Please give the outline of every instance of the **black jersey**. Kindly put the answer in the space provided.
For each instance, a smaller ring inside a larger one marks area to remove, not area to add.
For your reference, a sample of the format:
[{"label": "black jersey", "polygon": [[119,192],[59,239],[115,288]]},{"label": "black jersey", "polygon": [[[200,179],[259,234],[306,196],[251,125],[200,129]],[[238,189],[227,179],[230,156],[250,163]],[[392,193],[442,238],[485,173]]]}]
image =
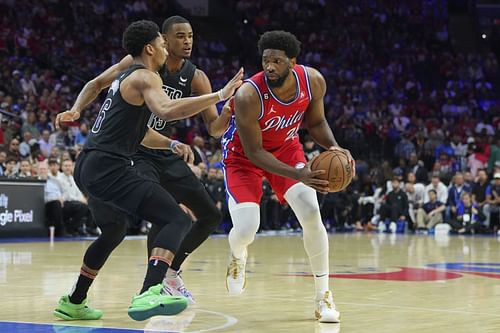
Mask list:
[{"label": "black jersey", "polygon": [[151,113],[145,104],[138,106],[132,105],[126,102],[122,97],[120,90],[121,82],[137,69],[146,68],[141,65],[132,65],[126,71],[122,72],[109,88],[108,94],[95,121],[84,146],[84,150],[97,150],[115,154],[129,158],[136,152],[147,131],[147,123]]},{"label": "black jersey", "polygon": [[[191,96],[191,84],[196,70],[196,66],[188,60],[185,60],[180,70],[174,73],[169,73],[165,67],[160,73],[163,83],[163,88],[167,94],[172,99],[176,99]],[[177,121],[168,122],[161,119],[152,113],[148,122],[149,127],[166,136],[170,135],[169,127],[179,122]]]}]

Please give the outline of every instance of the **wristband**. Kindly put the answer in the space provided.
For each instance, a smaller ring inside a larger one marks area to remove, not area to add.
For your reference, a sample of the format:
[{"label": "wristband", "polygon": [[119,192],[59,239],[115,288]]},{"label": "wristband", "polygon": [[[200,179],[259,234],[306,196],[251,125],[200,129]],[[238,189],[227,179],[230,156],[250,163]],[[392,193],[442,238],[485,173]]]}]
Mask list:
[{"label": "wristband", "polygon": [[218,91],[218,95],[219,101],[224,101],[225,99],[222,92],[222,89]]},{"label": "wristband", "polygon": [[177,140],[172,140],[170,144],[170,149],[173,150],[174,150],[176,146],[180,144],[181,142]]}]

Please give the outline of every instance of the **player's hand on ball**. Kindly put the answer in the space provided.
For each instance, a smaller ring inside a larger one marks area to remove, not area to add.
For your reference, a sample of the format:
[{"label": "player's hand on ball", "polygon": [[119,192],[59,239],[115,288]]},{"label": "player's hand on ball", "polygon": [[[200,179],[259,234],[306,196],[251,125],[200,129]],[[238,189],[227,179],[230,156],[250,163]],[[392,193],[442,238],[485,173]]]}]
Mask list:
[{"label": "player's hand on ball", "polygon": [[240,86],[242,85],[243,81],[244,71],[243,66],[236,74],[219,92],[219,96],[221,100],[225,100],[231,97]]},{"label": "player's hand on ball", "polygon": [[352,172],[352,178],[354,178],[356,174],[356,166],[355,161],[351,154],[349,150],[340,147],[334,146],[333,146],[328,149],[330,150],[337,150],[342,152],[346,154],[351,166]]},{"label": "player's hand on ball", "polygon": [[183,158],[186,163],[191,164],[194,162],[194,155],[192,150],[190,146],[186,144],[182,143],[177,143],[173,149],[173,152]]},{"label": "player's hand on ball", "polygon": [[329,193],[329,180],[323,180],[316,177],[320,175],[327,173],[325,170],[320,170],[312,171],[310,167],[310,161],[306,166],[298,171],[299,174],[298,179],[306,185],[312,188],[321,193]]},{"label": "player's hand on ball", "polygon": [[79,119],[80,117],[80,112],[72,109],[64,112],[60,113],[56,116],[55,125],[56,129],[60,128],[61,123],[74,121]]}]

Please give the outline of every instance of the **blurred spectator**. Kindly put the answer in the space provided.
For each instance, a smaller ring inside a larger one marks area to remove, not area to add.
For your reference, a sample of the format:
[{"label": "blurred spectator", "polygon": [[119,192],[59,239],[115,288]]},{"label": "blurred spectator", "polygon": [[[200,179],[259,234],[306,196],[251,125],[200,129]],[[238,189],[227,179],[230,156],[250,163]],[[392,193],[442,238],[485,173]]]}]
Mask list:
[{"label": "blurred spectator", "polygon": [[303,147],[307,162],[308,161],[309,161],[313,159],[313,158],[321,153],[320,147],[317,145],[315,143],[309,135],[304,136],[304,143]]},{"label": "blurred spectator", "polygon": [[428,193],[429,201],[420,208],[418,208],[416,217],[417,225],[417,230],[425,230],[432,229],[435,225],[443,222],[443,212],[445,209],[445,204],[437,200],[437,194],[435,190],[431,189]]},{"label": "blurred spectator", "polygon": [[497,233],[500,228],[500,172],[494,174],[494,182],[492,186],[492,201],[490,211],[490,226],[493,230],[494,233]]},{"label": "blurred spectator", "polygon": [[38,179],[46,181],[44,188],[45,210],[47,226],[55,226],[55,236],[65,236],[66,234],[63,222],[63,215],[62,206],[64,203],[61,186],[57,178],[49,174],[48,162],[43,162],[38,164]]},{"label": "blurred spectator", "polygon": [[81,123],[78,131],[75,138],[75,144],[78,145],[84,145],[86,140],[88,136],[88,127],[86,123]]},{"label": "blurred spectator", "polygon": [[57,175],[58,180],[61,185],[64,202],[63,209],[63,215],[66,226],[70,228],[71,232],[77,233],[81,236],[86,236],[87,234],[84,227],[83,220],[89,213],[87,204],[87,200],[77,186],[73,177],[73,162],[70,160],[64,160],[62,163],[62,172]]},{"label": "blurred spectator", "polygon": [[401,190],[400,185],[400,181],[396,176],[392,181],[392,186],[393,190],[388,193],[380,209],[380,216],[382,221],[388,220],[391,224],[391,232],[396,232],[395,225],[397,221],[407,221],[409,214],[409,208],[407,195]]},{"label": "blurred spectator", "polygon": [[32,137],[33,138],[37,139],[40,137],[40,133],[37,126],[37,121],[36,114],[34,111],[30,111],[28,114],[27,120],[24,122],[21,128],[21,133],[23,136],[27,132],[31,133]]},{"label": "blurred spectator", "polygon": [[31,170],[31,163],[27,160],[22,160],[20,164],[20,168],[17,177],[22,178],[30,178],[32,177]]},{"label": "blurred spectator", "polygon": [[433,173],[430,184],[426,186],[425,191],[426,195],[424,199],[424,203],[426,203],[430,201],[428,194],[429,191],[432,190],[436,191],[437,195],[437,200],[440,202],[446,203],[448,199],[448,190],[446,186],[440,181],[439,174],[435,173]]},{"label": "blurred spectator", "polygon": [[448,197],[447,206],[450,208],[451,218],[455,218],[457,212],[457,208],[461,197],[463,193],[471,193],[472,189],[471,187],[465,184],[464,178],[462,173],[459,172],[454,175],[453,179],[453,183],[450,187],[448,193]]},{"label": "blurred spectator", "polygon": [[42,133],[41,137],[38,142],[39,146],[41,152],[46,158],[49,157],[53,146],[49,141],[50,141],[50,132],[48,129],[44,129]]},{"label": "blurred spectator", "polygon": [[492,198],[492,187],[488,180],[488,176],[485,169],[478,170],[478,181],[473,185],[472,192],[472,201],[477,207],[485,216],[485,226],[488,227],[490,226],[490,212],[491,204],[493,203]]},{"label": "blurred spectator", "polygon": [[10,156],[7,156],[5,163],[5,168],[3,172],[3,176],[7,178],[15,178],[17,177],[17,173],[16,169],[17,161],[14,157],[9,155]]},{"label": "blurred spectator", "polygon": [[481,226],[481,222],[484,220],[484,216],[480,210],[472,202],[470,193],[464,192],[462,195],[460,200],[457,205],[457,211],[456,218],[452,219],[449,223],[453,230],[460,234],[469,233],[476,233],[482,230]]}]

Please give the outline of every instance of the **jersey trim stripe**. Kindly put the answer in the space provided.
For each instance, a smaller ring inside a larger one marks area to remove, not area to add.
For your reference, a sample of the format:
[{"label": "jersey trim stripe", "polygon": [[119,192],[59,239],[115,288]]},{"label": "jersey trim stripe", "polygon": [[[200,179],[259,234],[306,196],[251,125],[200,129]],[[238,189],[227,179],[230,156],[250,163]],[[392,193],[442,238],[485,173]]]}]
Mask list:
[{"label": "jersey trim stripe", "polygon": [[222,163],[223,166],[222,169],[224,177],[224,183],[226,191],[226,201],[229,202],[229,198],[231,198],[235,201],[234,202],[238,203],[236,199],[232,194],[229,189],[227,181],[227,177],[225,164],[223,160]]},{"label": "jersey trim stripe", "polygon": [[292,104],[297,101],[300,96],[301,89],[300,88],[300,81],[298,76],[296,72],[292,68],[292,72],[296,79],[296,94],[295,98],[291,101],[287,103],[283,102],[276,97],[273,93],[271,89],[268,84],[268,80],[266,76],[264,75],[265,82],[268,90],[274,100],[280,104],[287,106]]},{"label": "jersey trim stripe", "polygon": [[309,95],[309,99],[312,100],[312,93],[310,85],[309,76],[306,67],[303,65],[299,65],[303,68],[306,80],[307,87]]},{"label": "jersey trim stripe", "polygon": [[246,82],[248,82],[254,87],[258,94],[260,101],[261,108],[261,112],[258,118],[260,120],[264,115],[264,104],[263,99],[260,92],[259,88],[256,83],[251,80],[252,79],[247,79]]}]

